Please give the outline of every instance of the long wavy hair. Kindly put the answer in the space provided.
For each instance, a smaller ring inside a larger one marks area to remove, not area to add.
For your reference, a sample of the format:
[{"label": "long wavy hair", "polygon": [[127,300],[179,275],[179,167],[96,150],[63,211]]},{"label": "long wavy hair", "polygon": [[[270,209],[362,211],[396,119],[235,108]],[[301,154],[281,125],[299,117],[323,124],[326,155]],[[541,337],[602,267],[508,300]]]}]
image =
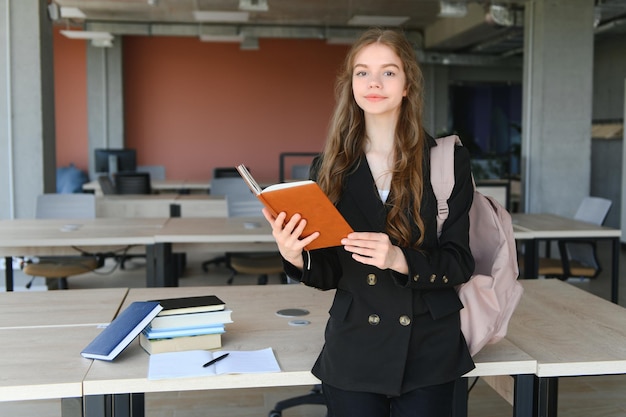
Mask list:
[{"label": "long wavy hair", "polygon": [[[389,197],[385,203],[388,208],[386,223],[386,231],[395,242],[402,246],[419,247],[423,241],[424,231],[424,224],[420,214],[420,208],[423,190],[422,170],[424,151],[424,135],[422,127],[422,116],[423,78],[412,46],[403,34],[395,31],[375,28],[364,32],[354,44],[347,55],[343,66],[338,76],[335,88],[336,102],[317,178],[319,184],[333,202],[337,203],[341,195],[345,177],[365,153],[366,130],[363,110],[358,106],[353,96],[352,83],[355,57],[365,47],[375,43],[385,45],[392,49],[401,60],[405,74],[407,94],[402,102],[395,133],[394,163]],[[420,232],[418,240],[412,245],[411,220],[415,222]]]}]

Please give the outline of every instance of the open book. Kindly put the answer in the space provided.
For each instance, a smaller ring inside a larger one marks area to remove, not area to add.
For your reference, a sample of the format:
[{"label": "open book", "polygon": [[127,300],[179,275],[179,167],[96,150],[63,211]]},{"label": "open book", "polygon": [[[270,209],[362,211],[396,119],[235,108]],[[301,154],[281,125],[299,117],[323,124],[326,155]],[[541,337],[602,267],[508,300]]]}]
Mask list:
[{"label": "open book", "polygon": [[244,180],[257,197],[272,214],[276,216],[281,212],[286,212],[288,219],[298,212],[308,222],[302,234],[305,238],[315,232],[320,232],[320,236],[304,249],[310,250],[341,245],[340,240],[353,231],[349,225],[316,182],[310,180],[289,182],[272,185],[262,189],[254,179],[244,165],[239,165],[237,169]]},{"label": "open book", "polygon": [[[197,350],[151,354],[149,360],[148,379],[153,380],[171,378],[193,377],[226,374],[267,373],[280,372],[281,370],[271,347],[252,351],[217,351]],[[202,366],[212,360],[228,354],[228,356],[209,366]]]}]

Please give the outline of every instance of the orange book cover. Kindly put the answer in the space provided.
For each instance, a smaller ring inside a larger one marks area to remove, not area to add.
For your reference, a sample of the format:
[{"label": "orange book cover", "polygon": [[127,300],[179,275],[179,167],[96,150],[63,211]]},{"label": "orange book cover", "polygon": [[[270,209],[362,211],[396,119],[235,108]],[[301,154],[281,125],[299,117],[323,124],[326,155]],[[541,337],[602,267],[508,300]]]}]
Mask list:
[{"label": "orange book cover", "polygon": [[272,185],[262,190],[245,166],[241,165],[236,168],[252,191],[272,214],[276,215],[281,212],[286,212],[288,219],[298,212],[308,222],[302,234],[305,238],[316,231],[320,232],[320,236],[304,249],[310,250],[341,245],[341,240],[353,231],[341,214],[321,189],[318,184],[310,180],[289,182]]}]

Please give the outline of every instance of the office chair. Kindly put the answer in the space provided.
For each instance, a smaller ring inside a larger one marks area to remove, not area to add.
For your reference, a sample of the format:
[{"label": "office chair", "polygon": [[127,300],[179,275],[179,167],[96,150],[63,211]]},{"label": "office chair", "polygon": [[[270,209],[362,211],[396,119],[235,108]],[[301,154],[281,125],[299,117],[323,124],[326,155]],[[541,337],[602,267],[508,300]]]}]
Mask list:
[{"label": "office chair", "polygon": [[[145,172],[119,172],[114,174],[114,181],[116,194],[125,195],[144,195],[151,194],[151,178],[149,173]],[[125,262],[133,258],[146,258],[146,256],[142,254],[138,254],[136,255],[121,255],[118,260],[120,269],[124,270],[126,266]]]},{"label": "office chair", "polygon": [[[597,277],[602,270],[600,263],[597,256],[595,240],[573,240],[561,239],[558,243],[560,258],[540,258],[539,263],[538,274],[551,277],[555,277],[564,280],[573,277],[593,278]],[[599,225],[603,224],[612,204],[611,200],[598,197],[585,197],[574,216],[574,219],[583,221]]]},{"label": "office chair", "polygon": [[215,167],[213,170],[213,174],[212,179],[219,178],[239,178],[240,174],[239,173],[235,167]]},{"label": "office chair", "polygon": [[[104,265],[104,259],[103,255],[97,255],[85,253],[79,256],[51,256],[41,257],[25,260],[23,266],[23,272],[33,277],[45,277],[49,289],[68,289],[67,278],[72,276],[90,272]],[[77,194],[42,194],[37,197],[35,218],[44,219],[84,219],[95,218],[96,211],[95,198],[93,194]]]},{"label": "office chair", "polygon": [[119,172],[114,175],[114,181],[116,192],[116,194],[151,194],[151,181],[150,174],[146,172]]},{"label": "office chair", "polygon": [[[213,180],[220,178],[241,178],[239,173],[235,167],[216,167],[213,169],[212,176]],[[203,262],[201,266],[204,272],[208,272],[209,266],[212,265],[227,264],[227,255],[222,255]],[[224,195],[222,190],[219,187],[219,182],[218,185],[218,192],[216,193],[212,183],[212,185],[210,193],[216,195]],[[257,214],[254,214],[255,217]]]},{"label": "office chair", "polygon": [[111,195],[116,194],[116,191],[115,186],[108,175],[100,175],[97,180],[100,187],[103,195]]},{"label": "office chair", "polygon": [[[282,259],[277,252],[243,253],[235,252],[233,253],[229,252],[224,255],[227,268],[231,270],[231,275],[228,280],[228,284],[232,284],[234,277],[238,274],[247,274],[258,275],[258,283],[262,285],[267,283],[269,274],[280,274],[283,282],[286,282],[286,278],[283,268]],[[215,178],[212,182],[211,186],[212,194],[225,196],[227,201],[228,217],[259,217],[263,206],[257,198],[252,193],[241,177],[236,178],[232,177],[227,177],[223,178]]]},{"label": "office chair", "polygon": [[311,177],[309,176],[310,168],[310,164],[301,164],[303,165],[297,164],[299,165],[293,165],[291,168],[291,179],[294,180],[307,180]]},{"label": "office chair", "polygon": [[284,410],[293,407],[301,405],[326,405],[324,396],[322,392],[321,384],[315,384],[308,394],[291,398],[277,402],[272,410],[268,413],[268,417],[281,417]]}]

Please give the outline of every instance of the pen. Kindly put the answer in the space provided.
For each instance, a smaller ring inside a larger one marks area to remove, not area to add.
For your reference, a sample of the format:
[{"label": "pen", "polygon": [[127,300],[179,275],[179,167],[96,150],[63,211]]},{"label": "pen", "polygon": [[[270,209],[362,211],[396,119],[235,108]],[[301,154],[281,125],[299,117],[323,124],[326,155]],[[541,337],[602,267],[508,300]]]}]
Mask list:
[{"label": "pen", "polygon": [[211,360],[203,365],[203,367],[207,367],[214,364],[219,361],[225,358],[229,355],[229,353],[225,353],[225,354],[220,356],[216,358]]}]

